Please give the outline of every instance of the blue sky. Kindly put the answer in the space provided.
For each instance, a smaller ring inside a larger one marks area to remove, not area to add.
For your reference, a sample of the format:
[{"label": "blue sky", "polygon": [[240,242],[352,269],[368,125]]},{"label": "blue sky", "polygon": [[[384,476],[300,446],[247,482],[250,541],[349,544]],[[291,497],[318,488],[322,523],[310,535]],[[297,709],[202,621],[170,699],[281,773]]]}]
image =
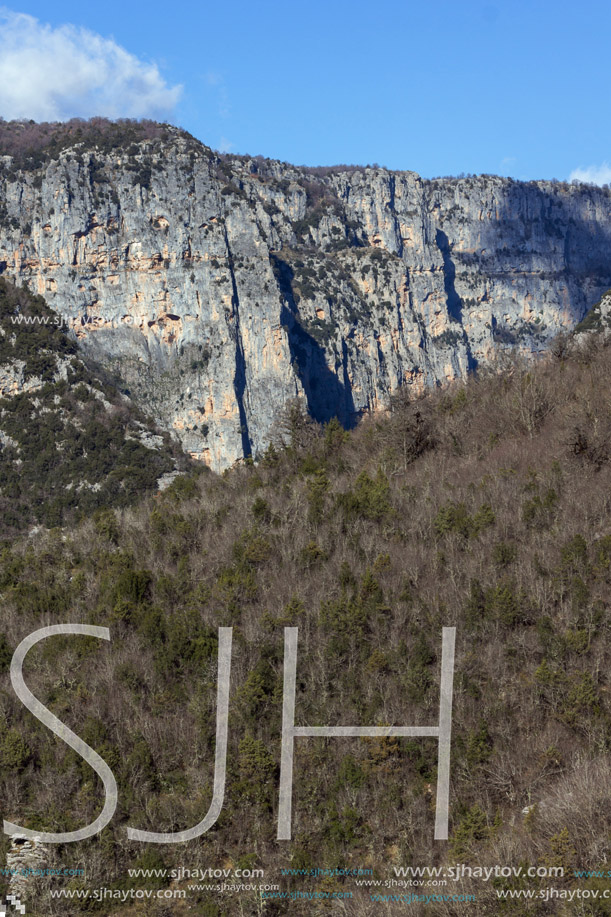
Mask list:
[{"label": "blue sky", "polygon": [[101,113],[130,116],[151,115],[174,121],[214,148],[268,156],[307,165],[375,162],[396,169],[412,169],[425,176],[488,172],[524,178],[568,178],[581,168],[580,177],[611,182],[611,124],[609,120],[611,4],[586,0],[579,5],[543,0],[424,2],[317,0],[302,5],[238,0],[228,4],[169,2],[85,4],[68,0],[4,7],[0,19],[0,114],[6,117],[63,117]]}]

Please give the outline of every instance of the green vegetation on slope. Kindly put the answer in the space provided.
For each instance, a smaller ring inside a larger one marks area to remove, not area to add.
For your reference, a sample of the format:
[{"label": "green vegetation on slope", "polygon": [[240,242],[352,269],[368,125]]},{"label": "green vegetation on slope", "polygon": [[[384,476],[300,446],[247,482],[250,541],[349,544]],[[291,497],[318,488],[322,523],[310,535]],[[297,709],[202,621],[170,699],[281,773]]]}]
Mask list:
[{"label": "green vegetation on slope", "polygon": [[603,301],[608,300],[611,295],[611,291],[608,291],[596,304],[594,304],[575,329],[575,333],[592,332],[604,331],[611,327],[611,318],[607,315],[603,315],[602,309]]},{"label": "green vegetation on slope", "polygon": [[[88,863],[84,887],[131,887],[127,869],[144,857],[158,864],[257,865],[266,869],[266,881],[277,881],[281,867],[374,866],[377,878],[389,878],[392,865],[453,863],[559,865],[598,869],[609,854],[610,646],[611,348],[596,340],[530,368],[518,365],[418,399],[398,398],[390,415],[368,418],[349,435],[334,422],[320,429],[293,408],[286,414],[286,448],[271,448],[257,466],[248,463],[221,476],[180,477],[166,492],[131,509],[104,513],[63,534],[51,532],[6,548],[0,566],[2,596],[0,770],[4,817],[36,829],[70,830],[93,820],[100,808],[101,788],[88,767],[33,719],[11,693],[6,669],[12,648],[35,628],[57,620],[110,626],[112,645],[85,638],[53,638],[31,652],[25,670],[31,690],[102,755],[117,775],[120,803],[115,819],[98,838],[78,846],[78,862]],[[437,718],[441,628],[457,626],[450,804],[450,841],[433,842],[436,743],[434,739],[297,739],[295,748],[293,842],[276,842],[284,626],[299,626],[297,724],[434,724]],[[210,805],[214,759],[217,627],[234,627],[227,786],[223,810],[215,828],[187,846],[150,848],[127,842],[125,828],[176,830],[198,824]],[[256,893],[233,898],[202,891],[197,901],[149,904],[147,914],[256,914],[262,913]],[[448,905],[443,914],[496,915],[500,910],[492,883],[463,883],[458,890],[477,894],[476,903]],[[353,890],[347,914],[377,913],[366,890],[333,878],[323,888]],[[311,914],[309,903],[274,901],[266,905],[265,914]],[[533,879],[528,886],[574,887],[570,872],[565,880]],[[549,913],[515,900],[507,914]],[[55,850],[57,862],[74,863],[73,849]],[[62,914],[83,913],[84,904],[62,902]],[[387,913],[442,914],[395,905]],[[41,891],[37,914],[54,914]]]},{"label": "green vegetation on slope", "polygon": [[6,378],[7,397],[0,398],[0,507],[2,511],[1,534],[22,531],[37,522],[51,527],[72,521],[101,507],[124,505],[156,487],[158,478],[175,467],[175,453],[166,435],[158,448],[148,448],[140,439],[147,428],[139,411],[77,356],[76,344],[68,338],[57,317],[43,299],[0,279],[0,371]]}]

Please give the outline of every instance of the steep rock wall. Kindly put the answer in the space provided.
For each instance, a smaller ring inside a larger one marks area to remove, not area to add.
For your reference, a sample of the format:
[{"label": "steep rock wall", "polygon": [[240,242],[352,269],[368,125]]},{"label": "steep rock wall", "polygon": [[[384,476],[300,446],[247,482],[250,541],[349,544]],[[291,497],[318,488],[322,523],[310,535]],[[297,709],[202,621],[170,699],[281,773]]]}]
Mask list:
[{"label": "steep rock wall", "polygon": [[319,421],[337,415],[348,425],[364,410],[383,407],[394,390],[407,383],[416,390],[464,375],[505,347],[540,352],[559,331],[572,329],[611,283],[611,195],[608,189],[545,182],[521,183],[492,176],[425,181],[412,172],[393,173],[379,168],[308,170],[269,160],[219,156],[176,129],[168,128],[163,137],[102,151],[82,142],[46,158],[36,169],[19,168],[11,156],[1,158],[0,270],[45,296],[89,353],[121,375],[132,396],[164,427],[175,432],[187,450],[219,471],[248,453],[262,453],[286,401],[299,396]]}]

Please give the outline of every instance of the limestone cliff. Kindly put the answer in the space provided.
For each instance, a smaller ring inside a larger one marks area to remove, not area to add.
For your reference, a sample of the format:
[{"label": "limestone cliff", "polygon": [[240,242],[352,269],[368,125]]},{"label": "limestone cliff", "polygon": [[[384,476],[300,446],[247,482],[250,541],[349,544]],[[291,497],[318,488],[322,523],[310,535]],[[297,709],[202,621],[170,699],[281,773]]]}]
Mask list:
[{"label": "limestone cliff", "polygon": [[336,414],[348,425],[364,410],[384,406],[393,390],[406,383],[417,389],[461,376],[505,347],[538,352],[560,331],[572,329],[611,283],[611,193],[608,189],[543,182],[522,183],[492,176],[425,181],[414,173],[371,168],[306,169],[257,158],[218,155],[178,129],[165,126],[149,135],[127,139],[111,126],[103,143],[88,135],[86,130],[29,158],[11,150],[0,159],[0,269],[45,296],[86,350],[120,375],[132,396],[165,428],[176,433],[186,449],[219,471],[248,453],[261,454],[284,404],[293,397],[303,398],[314,417],[323,421]]}]

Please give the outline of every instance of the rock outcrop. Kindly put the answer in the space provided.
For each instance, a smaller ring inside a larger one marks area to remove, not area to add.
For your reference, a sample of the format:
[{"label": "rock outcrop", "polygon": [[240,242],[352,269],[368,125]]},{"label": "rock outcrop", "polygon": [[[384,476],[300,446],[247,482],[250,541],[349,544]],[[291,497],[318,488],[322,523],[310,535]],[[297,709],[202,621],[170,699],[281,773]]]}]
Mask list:
[{"label": "rock outcrop", "polygon": [[9,895],[15,896],[20,902],[26,899],[31,891],[35,886],[37,878],[42,875],[47,864],[48,849],[36,839],[32,840],[23,835],[14,835],[7,856],[6,868],[10,876],[8,889]]},{"label": "rock outcrop", "polygon": [[265,449],[282,408],[290,398],[302,398],[315,418],[325,421],[335,414],[348,425],[364,410],[383,407],[394,390],[407,383],[417,390],[461,376],[509,346],[529,353],[541,351],[559,331],[572,330],[611,283],[611,192],[607,189],[547,182],[523,183],[491,176],[425,181],[413,172],[392,172],[379,168],[306,169],[258,158],[219,156],[178,129],[166,127],[155,136],[128,143],[121,139],[100,145],[83,134],[81,141],[57,146],[29,161],[6,155],[0,175],[0,268],[18,282],[44,295],[86,350],[120,375],[127,390],[158,423],[178,436],[186,450],[217,470]]},{"label": "rock outcrop", "polygon": [[584,318],[578,325],[575,330],[576,337],[580,338],[585,335],[593,333],[600,334],[607,336],[611,334],[611,290],[602,296],[598,302],[594,304]]}]

